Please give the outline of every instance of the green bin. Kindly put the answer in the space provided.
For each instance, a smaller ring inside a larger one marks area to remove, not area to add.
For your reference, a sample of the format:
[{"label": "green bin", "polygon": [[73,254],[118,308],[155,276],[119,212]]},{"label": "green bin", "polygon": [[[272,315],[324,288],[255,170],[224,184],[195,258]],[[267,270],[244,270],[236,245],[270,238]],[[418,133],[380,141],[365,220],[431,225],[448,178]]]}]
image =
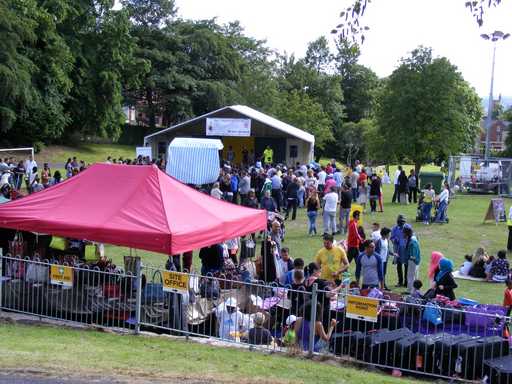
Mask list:
[{"label": "green bin", "polygon": [[438,195],[441,192],[443,183],[445,178],[445,177],[444,173],[440,172],[420,172],[419,178],[420,184],[420,190],[424,189],[427,184],[432,184],[433,188]]}]

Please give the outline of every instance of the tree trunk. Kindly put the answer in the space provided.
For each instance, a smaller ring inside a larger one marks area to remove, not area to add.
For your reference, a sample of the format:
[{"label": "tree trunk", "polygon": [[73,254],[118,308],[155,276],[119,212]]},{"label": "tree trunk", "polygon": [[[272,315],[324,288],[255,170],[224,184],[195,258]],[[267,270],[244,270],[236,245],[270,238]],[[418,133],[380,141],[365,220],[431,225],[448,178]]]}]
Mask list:
[{"label": "tree trunk", "polygon": [[419,176],[420,171],[422,164],[420,162],[415,162],[415,173],[418,178]]},{"label": "tree trunk", "polygon": [[155,110],[153,100],[153,91],[151,88],[147,88],[146,91],[147,112],[147,116],[149,128],[153,131],[156,127],[156,121]]}]

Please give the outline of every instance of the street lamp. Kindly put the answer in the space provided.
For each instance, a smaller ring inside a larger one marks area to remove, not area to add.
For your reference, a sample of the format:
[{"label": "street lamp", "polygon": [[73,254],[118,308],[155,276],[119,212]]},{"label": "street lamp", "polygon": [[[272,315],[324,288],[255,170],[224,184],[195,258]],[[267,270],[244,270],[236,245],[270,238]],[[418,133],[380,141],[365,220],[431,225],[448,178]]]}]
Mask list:
[{"label": "street lamp", "polygon": [[489,157],[490,145],[490,132],[492,123],[493,103],[493,91],[494,73],[495,63],[496,43],[500,40],[505,40],[510,37],[510,33],[505,33],[501,31],[495,31],[489,34],[481,34],[480,36],[485,40],[490,40],[493,44],[493,54],[492,63],[491,78],[490,93],[489,98],[487,115],[486,122],[486,130],[485,153],[485,160],[487,161]]}]

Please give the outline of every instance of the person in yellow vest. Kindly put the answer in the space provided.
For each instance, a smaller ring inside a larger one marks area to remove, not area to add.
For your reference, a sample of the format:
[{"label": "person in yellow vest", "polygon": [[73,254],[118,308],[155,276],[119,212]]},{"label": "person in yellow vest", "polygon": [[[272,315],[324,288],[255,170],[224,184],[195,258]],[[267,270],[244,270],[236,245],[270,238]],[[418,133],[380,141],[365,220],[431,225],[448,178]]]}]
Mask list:
[{"label": "person in yellow vest", "polygon": [[272,164],[273,162],[273,150],[268,144],[263,152],[263,159],[265,164]]}]

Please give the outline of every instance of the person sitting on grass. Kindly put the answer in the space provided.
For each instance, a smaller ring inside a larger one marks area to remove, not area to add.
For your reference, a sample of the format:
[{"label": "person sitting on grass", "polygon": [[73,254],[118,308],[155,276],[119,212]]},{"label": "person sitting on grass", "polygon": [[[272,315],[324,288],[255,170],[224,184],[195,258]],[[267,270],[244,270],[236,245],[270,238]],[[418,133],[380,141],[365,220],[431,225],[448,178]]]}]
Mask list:
[{"label": "person sitting on grass", "polygon": [[423,298],[423,294],[421,291],[421,289],[423,285],[422,281],[417,279],[418,280],[414,280],[413,284],[413,288],[411,291],[410,295],[415,298]]},{"label": "person sitting on grass", "polygon": [[489,258],[484,248],[481,247],[476,250],[472,260],[473,265],[469,273],[470,276],[477,278],[486,278],[485,270],[485,266]]},{"label": "person sitting on grass", "polygon": [[463,264],[461,266],[459,270],[459,272],[461,275],[468,276],[473,264],[472,261],[472,256],[468,254],[466,254],[464,258],[465,258],[465,260]]},{"label": "person sitting on grass", "polygon": [[248,330],[250,321],[249,322],[248,316],[244,315],[238,308],[238,304],[236,298],[230,297],[214,309],[214,313],[216,317],[218,326],[218,337],[222,339],[235,340],[238,333],[242,333]]},{"label": "person sitting on grass", "polygon": [[297,344],[297,339],[295,329],[295,325],[297,318],[295,315],[289,315],[286,320],[285,322],[285,326],[283,330],[283,342],[284,346],[289,347],[293,347]]},{"label": "person sitting on grass", "polygon": [[295,326],[295,331],[298,343],[305,351],[309,350],[310,336],[310,326],[312,319],[312,309],[316,310],[316,318],[314,326],[314,341],[313,350],[316,352],[327,351],[330,339],[336,325],[336,319],[331,319],[327,333],[325,331],[322,323],[320,320],[322,311],[320,305],[317,304],[315,308],[310,301],[303,306],[301,312],[303,316],[296,319]]},{"label": "person sitting on grass", "polygon": [[246,340],[243,340],[250,344],[257,345],[269,345],[273,342],[272,336],[269,330],[263,327],[265,321],[265,317],[263,313],[257,312],[254,316],[253,323],[254,321],[254,327],[249,330]]},{"label": "person sitting on grass", "polygon": [[497,253],[497,257],[491,264],[489,273],[487,276],[488,281],[503,282],[507,279],[510,271],[510,266],[506,256],[506,250],[501,250]]},{"label": "person sitting on grass", "polygon": [[439,272],[436,274],[434,286],[436,295],[441,295],[447,297],[451,300],[455,300],[454,289],[458,288],[452,275],[453,267],[453,263],[450,259],[443,258],[439,264]]}]

